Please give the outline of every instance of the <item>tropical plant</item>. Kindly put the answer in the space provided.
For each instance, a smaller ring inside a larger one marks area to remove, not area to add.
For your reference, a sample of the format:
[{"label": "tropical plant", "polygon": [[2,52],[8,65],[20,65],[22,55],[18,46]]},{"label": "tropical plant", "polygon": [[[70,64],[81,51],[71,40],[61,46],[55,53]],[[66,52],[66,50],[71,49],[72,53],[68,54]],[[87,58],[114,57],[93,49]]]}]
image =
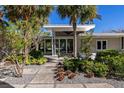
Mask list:
[{"label": "tropical plant", "polygon": [[40,65],[46,63],[48,61],[47,58],[43,57],[37,59],[37,64]]},{"label": "tropical plant", "polygon": [[[10,24],[8,25],[10,25],[8,29],[9,33],[10,36],[13,37],[15,36],[15,38],[11,39],[11,44],[13,48],[13,52],[11,52],[15,54],[14,55],[18,53],[20,53],[21,50],[22,52],[24,61],[23,59],[23,61],[21,65],[18,65],[18,68],[20,68],[20,70],[24,67],[24,65],[28,60],[29,46],[31,45],[32,41],[32,40],[43,25],[43,24],[47,23],[47,19],[52,8],[50,7],[52,6],[27,6],[23,5],[19,6],[16,5],[12,6],[4,6],[5,10],[4,13],[5,13],[7,18],[8,18]],[[18,71],[18,72],[22,72],[17,74],[19,75],[17,76],[22,76],[22,73],[23,71]],[[15,53],[15,50],[19,50],[17,51]]]},{"label": "tropical plant", "polygon": [[92,35],[92,31],[90,32],[86,32],[86,36],[82,36],[81,38],[82,40],[80,49],[82,53],[83,53],[87,56],[84,58],[88,60],[91,55],[91,47]]},{"label": "tropical plant", "polygon": [[108,73],[109,70],[108,65],[102,64],[104,63],[96,62],[95,62],[93,67],[93,71],[96,76],[101,77],[105,77]]},{"label": "tropical plant", "polygon": [[124,74],[124,67],[123,69],[124,65],[124,57],[120,55],[116,56],[112,56],[114,57],[109,56],[105,58],[107,59],[103,59],[107,61],[106,65],[107,64],[109,68],[109,71],[110,75],[120,76],[118,75],[122,76],[120,75],[124,76],[123,72]]},{"label": "tropical plant", "polygon": [[93,73],[94,62],[93,61],[83,60],[80,64],[81,71],[87,73],[88,74],[89,73]]},{"label": "tropical plant", "polygon": [[77,22],[80,21],[80,23],[85,24],[87,22],[92,23],[94,18],[99,18],[100,19],[101,18],[100,15],[97,14],[96,10],[96,6],[90,5],[77,5],[79,6],[73,5],[68,6],[64,5],[60,5],[62,6],[58,6],[57,10],[60,15],[62,19],[68,17],[66,18],[70,18],[70,23],[73,27],[74,35],[74,57],[77,57],[77,35],[76,30],[77,26]]},{"label": "tropical plant", "polygon": [[72,72],[78,71],[79,65],[80,60],[78,59],[71,59],[65,58],[63,63],[65,70],[69,70],[74,71]]},{"label": "tropical plant", "polygon": [[104,77],[108,74],[109,70],[108,65],[98,62],[91,61],[87,60],[82,60],[84,61],[80,62],[80,70],[83,72],[88,73],[86,74],[94,73],[94,75],[100,77]]},{"label": "tropical plant", "polygon": [[119,51],[117,50],[104,50],[102,51],[98,51],[96,56],[96,60],[100,62],[105,62],[107,60],[105,60],[108,56],[112,57],[120,55]]}]

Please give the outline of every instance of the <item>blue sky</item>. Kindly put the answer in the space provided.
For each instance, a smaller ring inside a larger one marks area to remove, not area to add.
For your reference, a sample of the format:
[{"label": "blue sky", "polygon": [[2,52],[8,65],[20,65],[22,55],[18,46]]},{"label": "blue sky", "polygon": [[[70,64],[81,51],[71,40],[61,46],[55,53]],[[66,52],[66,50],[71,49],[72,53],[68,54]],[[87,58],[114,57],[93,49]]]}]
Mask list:
[{"label": "blue sky", "polygon": [[[100,6],[102,5],[98,6],[97,5],[97,9],[98,15],[99,13],[102,17],[102,20],[95,19],[94,22],[96,26],[95,31],[96,32],[106,32],[112,30],[120,29],[124,29],[124,6],[114,5],[115,6],[106,5]],[[49,24],[67,24],[69,23],[69,19],[65,18],[67,19],[62,20],[57,13],[55,9],[54,11],[52,11],[49,17]]]}]

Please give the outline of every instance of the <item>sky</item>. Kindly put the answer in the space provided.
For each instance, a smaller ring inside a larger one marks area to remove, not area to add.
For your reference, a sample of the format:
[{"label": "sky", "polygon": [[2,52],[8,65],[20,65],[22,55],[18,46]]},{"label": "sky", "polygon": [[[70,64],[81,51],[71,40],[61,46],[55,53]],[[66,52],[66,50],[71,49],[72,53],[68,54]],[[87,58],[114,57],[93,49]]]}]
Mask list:
[{"label": "sky", "polygon": [[[95,28],[95,32],[107,32],[113,30],[124,29],[124,6],[114,5],[113,6],[107,5],[101,5],[97,6],[97,13],[101,15],[102,16],[102,20],[94,19],[94,22],[96,26]],[[54,11],[52,11],[49,17],[49,24],[67,24],[69,23],[69,19],[68,18],[64,19],[61,19],[59,15],[56,11],[55,9]]]}]

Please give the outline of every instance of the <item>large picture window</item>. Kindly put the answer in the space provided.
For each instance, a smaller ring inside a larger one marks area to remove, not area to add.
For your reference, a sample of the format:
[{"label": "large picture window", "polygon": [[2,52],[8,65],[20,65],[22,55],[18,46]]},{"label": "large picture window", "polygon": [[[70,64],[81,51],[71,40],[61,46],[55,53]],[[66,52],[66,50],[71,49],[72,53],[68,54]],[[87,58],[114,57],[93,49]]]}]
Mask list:
[{"label": "large picture window", "polygon": [[107,48],[107,41],[103,40],[99,41],[97,41],[97,50],[103,50]]}]

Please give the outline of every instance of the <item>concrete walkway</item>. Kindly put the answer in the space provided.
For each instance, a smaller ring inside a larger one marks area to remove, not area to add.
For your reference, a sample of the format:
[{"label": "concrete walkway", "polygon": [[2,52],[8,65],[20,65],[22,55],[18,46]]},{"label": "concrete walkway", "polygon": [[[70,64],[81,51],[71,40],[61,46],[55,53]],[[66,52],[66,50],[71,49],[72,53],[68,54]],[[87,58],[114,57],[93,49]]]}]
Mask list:
[{"label": "concrete walkway", "polygon": [[[22,78],[8,77],[1,79],[0,80],[1,81],[5,82],[14,87],[21,88],[113,88],[113,86],[107,83],[89,83],[73,84],[66,84],[60,83],[60,84],[55,82],[54,75],[55,75],[54,72],[56,64],[57,63],[46,63],[46,64],[39,66],[26,66],[26,68],[24,70],[24,74]],[[6,86],[1,84],[0,83],[0,87]]]}]

